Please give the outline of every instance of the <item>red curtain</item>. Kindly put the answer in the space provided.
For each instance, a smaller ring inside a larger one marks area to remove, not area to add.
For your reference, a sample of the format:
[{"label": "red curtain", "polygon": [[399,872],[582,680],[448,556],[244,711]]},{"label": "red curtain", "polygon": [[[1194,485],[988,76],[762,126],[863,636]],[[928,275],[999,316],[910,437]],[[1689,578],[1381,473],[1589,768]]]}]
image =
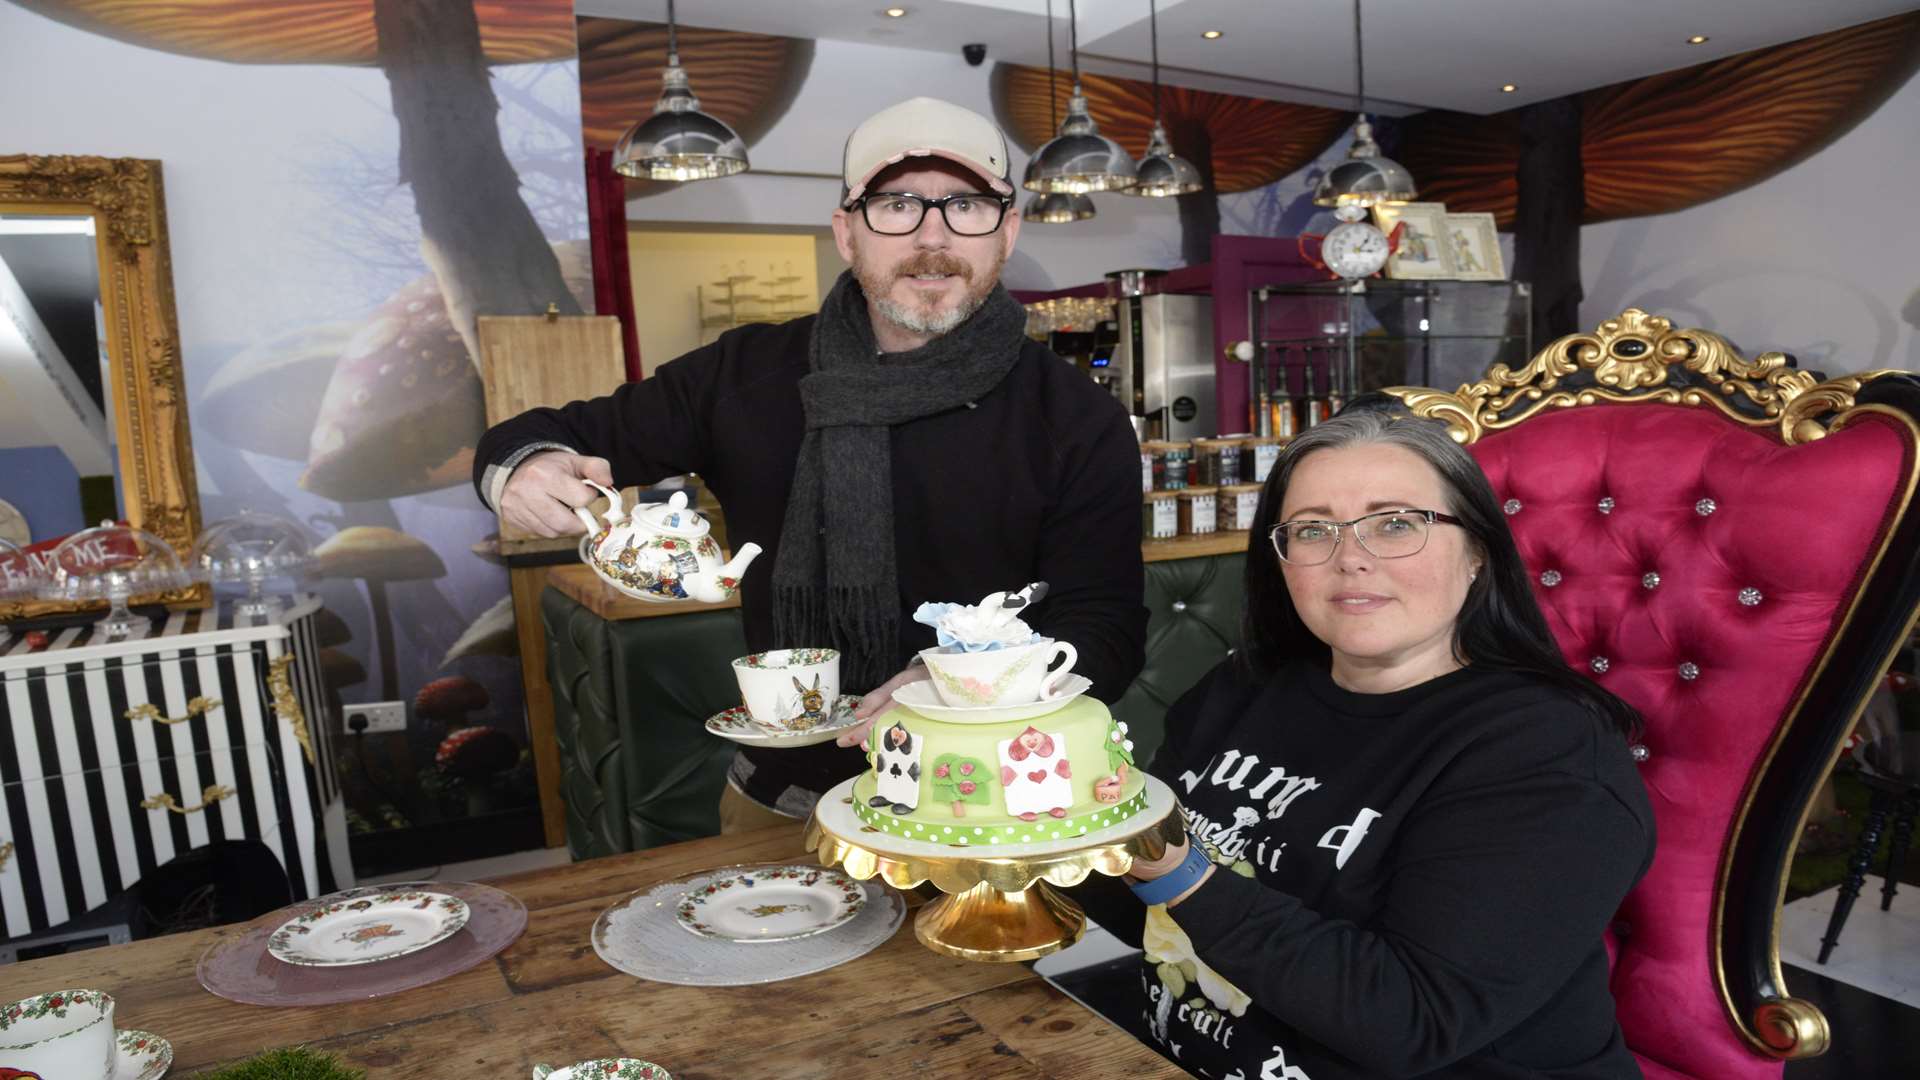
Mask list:
[{"label": "red curtain", "polygon": [[627,380],[639,381],[642,371],[629,263],[624,178],[612,170],[610,151],[588,147],[585,154],[587,196],[596,310],[601,315],[615,315],[621,322]]}]

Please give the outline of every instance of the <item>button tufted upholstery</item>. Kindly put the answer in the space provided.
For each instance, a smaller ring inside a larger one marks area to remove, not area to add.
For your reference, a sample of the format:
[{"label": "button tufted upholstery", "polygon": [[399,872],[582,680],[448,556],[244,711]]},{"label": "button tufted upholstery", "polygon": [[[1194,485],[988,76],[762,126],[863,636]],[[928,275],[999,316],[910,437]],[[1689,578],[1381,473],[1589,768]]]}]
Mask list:
[{"label": "button tufted upholstery", "polygon": [[1608,939],[1621,1026],[1647,1077],[1722,1080],[1781,1076],[1781,1059],[1821,1053],[1829,1037],[1824,1016],[1786,993],[1778,964],[1776,926],[1785,873],[1806,808],[1920,604],[1920,522],[1914,512],[1920,383],[1901,373],[1874,373],[1822,384],[1775,353],[1749,364],[1711,332],[1673,330],[1666,321],[1631,309],[1596,333],[1561,339],[1520,372],[1501,371],[1450,394],[1404,387],[1390,391],[1419,413],[1445,421],[1483,464],[1566,661],[1637,707],[1646,730],[1633,749],[1657,816],[1658,846],[1652,868],[1624,903]]}]

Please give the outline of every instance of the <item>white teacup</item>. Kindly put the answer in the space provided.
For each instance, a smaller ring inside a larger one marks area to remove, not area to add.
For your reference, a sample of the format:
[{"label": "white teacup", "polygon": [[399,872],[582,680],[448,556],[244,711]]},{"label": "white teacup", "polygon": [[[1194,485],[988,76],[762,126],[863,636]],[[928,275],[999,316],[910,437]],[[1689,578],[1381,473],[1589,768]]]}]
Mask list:
[{"label": "white teacup", "polygon": [[827,721],[840,693],[840,654],[835,649],[797,648],[757,653],[731,661],[743,702],[751,718],[759,725],[781,731],[805,731]]},{"label": "white teacup", "polygon": [[45,993],[0,1007],[0,1066],[38,1075],[51,1080],[111,1080],[115,1066],[114,998],[100,991],[77,989]]},{"label": "white teacup", "polygon": [[[947,651],[939,647],[922,650],[919,654],[929,668],[935,692],[950,707],[988,707],[1026,704],[1059,696],[1060,689],[1077,661],[1077,651],[1069,642],[1044,640],[1038,643],[977,652]],[[1048,669],[1061,656],[1065,661],[1057,668]]]}]

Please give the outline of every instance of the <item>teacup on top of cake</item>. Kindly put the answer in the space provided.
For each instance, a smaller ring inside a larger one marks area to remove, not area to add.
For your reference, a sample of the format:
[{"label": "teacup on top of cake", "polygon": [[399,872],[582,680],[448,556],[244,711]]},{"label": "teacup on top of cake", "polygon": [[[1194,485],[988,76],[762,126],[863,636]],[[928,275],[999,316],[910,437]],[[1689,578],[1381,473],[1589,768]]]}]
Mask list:
[{"label": "teacup on top of cake", "polygon": [[[1101,701],[1066,689],[1077,654],[1072,645],[1037,634],[1022,616],[1046,594],[1044,582],[1017,591],[991,594],[975,604],[923,604],[914,618],[934,628],[940,644],[921,651],[938,703],[921,694],[895,693],[901,707],[880,715],[869,741],[870,769],[855,780],[855,810],[866,823],[895,835],[962,847],[1063,840],[1114,825],[1144,808],[1144,782],[1133,766],[1132,743]],[[1034,703],[1059,700],[1059,707],[1035,715]]]}]

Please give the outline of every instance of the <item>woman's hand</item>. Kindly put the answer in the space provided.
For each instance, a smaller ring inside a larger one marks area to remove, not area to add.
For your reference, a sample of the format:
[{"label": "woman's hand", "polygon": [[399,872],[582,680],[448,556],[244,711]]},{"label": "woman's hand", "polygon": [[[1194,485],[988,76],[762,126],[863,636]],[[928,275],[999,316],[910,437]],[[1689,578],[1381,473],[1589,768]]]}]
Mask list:
[{"label": "woman's hand", "polygon": [[[1151,860],[1136,856],[1126,876],[1142,883],[1158,879],[1181,865],[1189,855],[1190,841],[1184,837],[1176,844],[1169,845],[1160,858]],[[1210,864],[1199,879],[1191,886],[1167,902],[1165,906],[1171,908],[1192,894],[1212,876],[1217,867]]]}]

